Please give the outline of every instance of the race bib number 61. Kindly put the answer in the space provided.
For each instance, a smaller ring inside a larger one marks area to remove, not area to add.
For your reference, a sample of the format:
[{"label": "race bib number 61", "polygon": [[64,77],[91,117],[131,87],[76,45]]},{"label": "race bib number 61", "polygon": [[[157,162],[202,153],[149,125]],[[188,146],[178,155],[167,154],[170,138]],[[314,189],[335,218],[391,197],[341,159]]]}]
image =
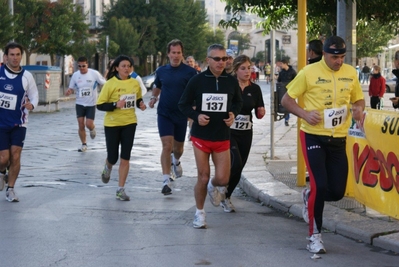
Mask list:
[{"label": "race bib number 61", "polygon": [[227,105],[228,95],[226,94],[218,94],[204,93],[202,96],[202,105],[201,107],[202,111],[215,112],[226,112],[227,110]]},{"label": "race bib number 61", "polygon": [[348,113],[347,108],[348,107],[344,106],[339,108],[325,109],[324,112],[324,127],[327,128],[334,128],[344,123],[345,123]]}]

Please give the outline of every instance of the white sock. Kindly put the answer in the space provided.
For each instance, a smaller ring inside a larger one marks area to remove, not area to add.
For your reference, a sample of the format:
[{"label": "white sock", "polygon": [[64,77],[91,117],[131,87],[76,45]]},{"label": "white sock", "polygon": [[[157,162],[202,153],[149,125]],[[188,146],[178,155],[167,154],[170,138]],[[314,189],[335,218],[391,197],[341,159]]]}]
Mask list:
[{"label": "white sock", "polygon": [[174,153],[172,153],[172,161],[174,165],[178,165],[180,163],[179,159],[175,158]]},{"label": "white sock", "polygon": [[171,175],[165,174],[161,177],[163,177],[164,184],[168,184],[169,182],[170,176]]},{"label": "white sock", "polygon": [[205,213],[204,209],[198,209],[197,207],[196,211],[196,215],[200,214],[201,213]]}]

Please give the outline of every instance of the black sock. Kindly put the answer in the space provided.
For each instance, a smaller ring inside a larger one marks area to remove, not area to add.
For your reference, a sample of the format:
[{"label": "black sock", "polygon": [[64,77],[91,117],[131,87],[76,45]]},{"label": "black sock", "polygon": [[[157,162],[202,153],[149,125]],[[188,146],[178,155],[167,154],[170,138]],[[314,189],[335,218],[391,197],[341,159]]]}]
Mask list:
[{"label": "black sock", "polygon": [[12,186],[8,186],[6,190],[7,192],[11,187],[13,189],[15,187]]}]

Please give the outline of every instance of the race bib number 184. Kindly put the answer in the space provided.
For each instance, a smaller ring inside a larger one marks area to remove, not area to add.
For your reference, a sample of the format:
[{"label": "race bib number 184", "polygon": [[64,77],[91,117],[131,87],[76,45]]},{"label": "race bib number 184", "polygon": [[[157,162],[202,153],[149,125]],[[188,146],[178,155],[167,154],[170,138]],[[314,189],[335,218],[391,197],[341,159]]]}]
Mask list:
[{"label": "race bib number 184", "polygon": [[125,94],[127,95],[122,95],[120,98],[120,100],[125,100],[125,104],[123,108],[120,109],[130,109],[135,108],[136,98],[136,94]]}]

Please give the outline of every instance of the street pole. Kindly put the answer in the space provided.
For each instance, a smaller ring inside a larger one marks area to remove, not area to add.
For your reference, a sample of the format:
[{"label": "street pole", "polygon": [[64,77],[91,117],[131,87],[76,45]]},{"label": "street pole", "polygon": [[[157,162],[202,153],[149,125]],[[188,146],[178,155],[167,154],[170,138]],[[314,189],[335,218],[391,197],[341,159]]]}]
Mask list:
[{"label": "street pole", "polygon": [[275,155],[274,150],[275,146],[274,145],[274,115],[276,111],[274,109],[274,102],[276,101],[274,97],[275,87],[275,61],[276,63],[275,54],[275,30],[273,29],[270,34],[270,47],[271,63],[270,61],[271,66],[271,70],[270,89],[270,141],[270,159],[273,160]]},{"label": "street pole", "polygon": [[[13,0],[10,0],[8,1],[10,14],[12,17],[14,15]],[[10,41],[14,41],[14,37],[13,39]],[[12,21],[12,25],[13,27],[13,23]]]}]

